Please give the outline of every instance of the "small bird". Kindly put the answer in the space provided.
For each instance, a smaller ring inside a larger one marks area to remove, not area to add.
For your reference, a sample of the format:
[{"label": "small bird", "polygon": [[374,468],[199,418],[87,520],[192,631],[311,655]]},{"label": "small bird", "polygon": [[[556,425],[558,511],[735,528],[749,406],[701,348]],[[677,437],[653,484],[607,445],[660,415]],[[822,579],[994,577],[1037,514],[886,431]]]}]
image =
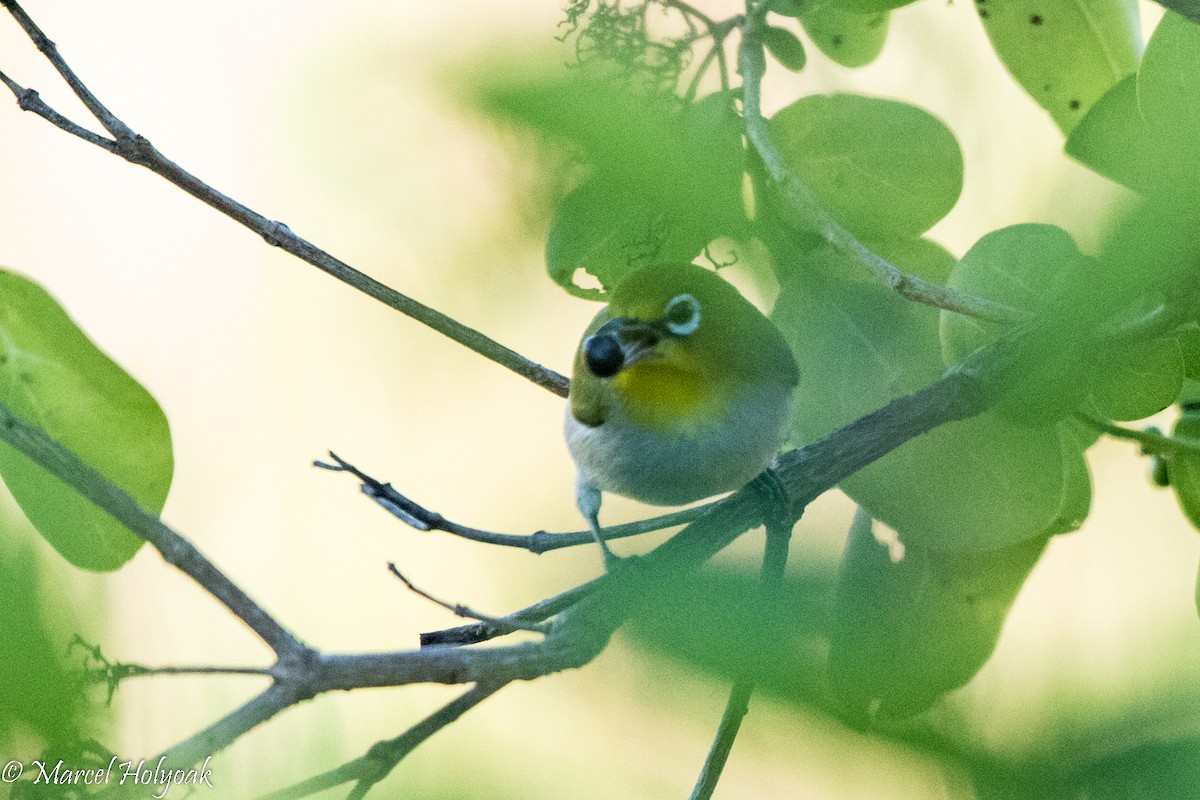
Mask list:
[{"label": "small bird", "polygon": [[609,305],[600,311],[585,332],[575,357],[565,423],[566,444],[577,467],[576,501],[604,554],[606,568],[616,561],[600,533],[601,492],[611,492],[655,505],[680,505],[742,487],[769,466],[783,444],[798,372],[791,350],[772,322],[715,272],[691,263],[642,268],[625,278],[612,290]]}]

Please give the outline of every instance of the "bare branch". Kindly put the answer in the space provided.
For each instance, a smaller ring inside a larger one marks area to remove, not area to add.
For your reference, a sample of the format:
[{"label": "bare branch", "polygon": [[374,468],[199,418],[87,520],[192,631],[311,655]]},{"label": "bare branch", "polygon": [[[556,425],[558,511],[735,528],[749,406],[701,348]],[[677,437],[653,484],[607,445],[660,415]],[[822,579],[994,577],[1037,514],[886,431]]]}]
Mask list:
[{"label": "bare branch", "polygon": [[[755,684],[752,676],[743,676],[734,682],[718,730],[689,800],[710,800],[722,773],[743,720],[747,713]],[[768,510],[770,518],[766,525],[766,539],[761,572],[763,607],[769,610],[778,605],[780,588],[786,567],[789,546],[794,520],[787,519],[787,509],[781,505]],[[786,489],[780,485],[774,471],[763,473],[767,484],[772,490],[772,499],[786,499]],[[783,498],[774,497],[776,492],[784,494]],[[765,636],[767,631],[758,631],[759,636]]]},{"label": "bare branch", "polygon": [[[508,534],[482,530],[458,524],[418,504],[398,491],[389,483],[380,482],[332,452],[328,455],[336,464],[314,461],[314,466],[327,470],[352,474],[361,481],[363,492],[405,523],[422,532],[437,530],[476,542],[523,549],[538,554],[573,546],[594,544],[595,540],[590,530],[555,533],[540,531],[527,535]],[[634,522],[601,529],[604,540],[613,540],[665,529],[693,521],[712,508],[715,501],[680,511]]]},{"label": "bare branch", "polygon": [[33,22],[15,0],[4,0],[4,4],[37,47],[42,51],[88,108],[114,137],[112,142],[89,132],[50,109],[38,98],[6,77],[4,83],[15,94],[23,109],[33,111],[61,128],[130,162],[146,168],[259,235],[270,245],[276,246],[375,299],[560,396],[566,397],[568,381],[565,376],[533,362],[470,327],[383,284],[296,235],[283,222],[273,221],[218,191],[161,154],[147,139],[133,131],[104,107],[60,56],[57,49]]},{"label": "bare branch", "polygon": [[458,616],[478,621],[506,633],[518,631],[525,631],[545,634],[548,630],[548,626],[543,624],[529,623],[524,623],[482,614],[462,604],[451,604],[436,597],[417,586],[400,571],[393,562],[388,562],[388,569],[408,589],[419,596],[445,609]]},{"label": "bare branch", "polygon": [[1030,319],[1026,313],[1001,303],[963,293],[904,272],[870,249],[820,207],[808,188],[788,170],[783,157],[772,142],[766,121],[762,115],[760,102],[761,82],[766,66],[761,36],[766,10],[765,5],[749,3],[739,53],[739,63],[743,81],[743,108],[747,138],[763,163],[768,175],[786,202],[785,210],[795,222],[808,229],[813,229],[835,248],[852,256],[864,266],[882,283],[909,300],[985,320],[1012,323]]}]

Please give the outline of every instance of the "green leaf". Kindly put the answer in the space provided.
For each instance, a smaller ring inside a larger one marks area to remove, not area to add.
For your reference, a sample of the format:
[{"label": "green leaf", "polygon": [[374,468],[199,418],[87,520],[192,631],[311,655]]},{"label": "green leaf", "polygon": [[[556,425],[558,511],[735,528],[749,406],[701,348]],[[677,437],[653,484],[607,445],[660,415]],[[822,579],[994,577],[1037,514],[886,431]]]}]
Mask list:
[{"label": "green leaf", "polygon": [[804,29],[815,45],[828,57],[837,63],[847,67],[859,67],[874,61],[881,51],[886,39],[889,17],[888,12],[858,13],[846,11],[834,0],[810,0],[800,5],[799,19]]},{"label": "green leaf", "polygon": [[1142,193],[1155,191],[1168,180],[1167,172],[1182,154],[1161,139],[1156,130],[1143,119],[1138,103],[1137,75],[1130,75],[1120,81],[1098,100],[1069,135],[1065,147],[1067,154],[1104,176]]},{"label": "green leaf", "polygon": [[1176,14],[1168,13],[1163,18],[1149,41],[1137,78],[1137,97],[1142,114],[1151,125],[1188,132],[1192,143],[1200,142],[1200,83],[1196,80],[1200,72],[1200,27]]},{"label": "green leaf", "polygon": [[956,203],[962,187],[962,156],[952,132],[939,120],[924,110],[901,102],[844,94],[806,97],[782,109],[770,120],[770,131],[791,172],[813,192],[820,204],[859,236],[868,239],[919,235],[941,219]]},{"label": "green leaf", "polygon": [[1019,590],[1044,549],[1048,537],[1038,537],[990,552],[947,554],[906,545],[902,559],[893,562],[887,547],[878,542],[860,516],[851,531],[837,584],[830,633],[829,680],[852,718],[866,721],[875,705],[881,717],[905,717],[926,709],[942,695],[967,683],[986,662],[995,649],[1004,621]]},{"label": "green leaf", "polygon": [[1181,198],[1193,204],[1200,198],[1200,109],[1200,89],[1193,77],[1200,68],[1200,28],[1175,14],[1167,14],[1153,33],[1137,75],[1122,80],[1099,101],[1068,139],[1067,152],[1102,174],[1144,194]]},{"label": "green leaf", "polygon": [[910,4],[916,0],[830,0],[831,4],[848,13],[865,14],[890,11]]},{"label": "green leaf", "polygon": [[[155,401],[141,385],[98,349],[40,286],[15,273],[0,271],[0,399],[18,416],[40,428],[124,490],[148,510],[158,514],[166,498],[174,467],[167,419]],[[0,447],[0,474],[30,521],[65,558],[78,567],[100,571],[114,570],[130,560],[143,541],[11,446],[3,443]]]},{"label": "green leaf", "polygon": [[1059,423],[1059,431],[1063,462],[1063,498],[1059,513],[1047,532],[1054,535],[1072,532],[1080,528],[1090,512],[1093,492],[1091,478],[1084,452],[1099,436],[1099,432],[1095,427],[1083,425],[1079,420],[1072,418]]},{"label": "green leaf", "polygon": [[825,629],[833,577],[829,569],[806,564],[792,571],[778,588],[777,602],[768,607],[764,602],[761,581],[756,574],[716,567],[697,573],[680,574],[664,581],[639,598],[628,628],[634,643],[682,662],[724,680],[753,678],[757,691],[794,703],[812,705],[833,714],[825,667]]},{"label": "green leaf", "polygon": [[[906,545],[946,551],[984,551],[1004,547],[1045,533],[1056,524],[1064,506],[1065,477],[1064,448],[1058,425],[1019,425],[994,412],[966,421],[947,424],[909,442],[844,482],[841,487],[876,518],[897,530]],[[827,284],[797,275],[784,283],[773,316],[795,353],[803,379],[797,393],[793,426],[795,440],[808,443],[940,378],[944,369],[939,353],[936,312],[907,302],[880,286],[849,283]]]},{"label": "green leaf", "polygon": [[1158,4],[1185,17],[1194,23],[1200,24],[1200,0],[1156,0]]},{"label": "green leaf", "polygon": [[[1171,457],[1168,463],[1170,481],[1182,510],[1193,526],[1200,530],[1200,454],[1188,452],[1178,452]],[[1174,437],[1196,441],[1200,441],[1200,415],[1186,411],[1176,423],[1172,433]]]},{"label": "green leaf", "polygon": [[978,0],[976,8],[997,54],[1012,75],[1040,106],[1046,109],[1060,129],[1067,134],[1102,95],[1118,81],[1136,70],[1141,46],[1139,12],[1135,0]]},{"label": "green leaf", "polygon": [[39,566],[31,548],[21,547],[30,539],[18,540],[6,529],[7,545],[0,554],[0,611],[3,634],[0,638],[0,671],[5,677],[0,683],[0,741],[11,743],[14,737],[32,730],[45,742],[57,746],[77,739],[81,713],[85,705],[82,682],[69,674],[60,659],[64,643],[54,635],[62,633],[63,623],[45,601],[47,593],[60,594],[54,583],[40,580]]},{"label": "green leaf", "polygon": [[[937,284],[945,284],[957,262],[956,257],[939,244],[926,238],[900,238],[875,241],[867,243],[872,250],[903,271]],[[858,272],[866,276],[867,271],[859,267]]]},{"label": "green leaf", "polygon": [[[1043,333],[1023,356],[1023,371],[1015,378],[1008,397],[1000,404],[1003,411],[1019,420],[1036,423],[1067,415],[1086,397],[1089,364],[1084,351],[1085,326],[1078,324],[1070,293],[1093,268],[1094,262],[1081,254],[1071,237],[1062,229],[1048,225],[1026,224],[1007,227],[985,235],[964,255],[947,280],[948,287],[1024,310],[1043,321]],[[956,363],[1006,332],[1004,326],[945,311],[941,315],[941,337],[943,356],[947,364]]]},{"label": "green leaf", "polygon": [[604,300],[604,291],[580,286],[575,279],[578,270],[584,270],[598,280],[605,289],[610,289],[627,274],[643,266],[664,262],[690,262],[709,243],[711,233],[681,222],[666,206],[644,203],[600,179],[593,179],[574,190],[561,200],[555,209],[546,243],[545,258],[548,272],[554,281],[573,295],[589,300]]},{"label": "green leaf", "polygon": [[769,11],[785,16],[794,18],[800,16],[805,4],[804,0],[767,0],[766,5]]},{"label": "green leaf", "polygon": [[773,26],[768,26],[763,33],[763,44],[781,66],[793,72],[800,72],[806,64],[806,55],[804,47],[800,40],[792,33],[786,29]]},{"label": "green leaf", "polygon": [[579,295],[572,278],[581,267],[609,287],[629,270],[657,261],[672,260],[692,261],[708,243],[722,235],[735,235],[746,222],[742,201],[743,149],[740,124],[731,92],[719,92],[681,109],[673,108],[660,97],[644,97],[613,81],[604,82],[582,73],[564,77],[533,74],[495,82],[483,90],[476,103],[493,117],[521,125],[577,155],[590,178],[563,201],[554,218],[546,252],[548,270],[557,283]]},{"label": "green leaf", "polygon": [[1102,416],[1115,420],[1136,420],[1145,418],[1171,405],[1178,397],[1182,388],[1184,376],[1184,362],[1178,340],[1172,336],[1131,343],[1116,348],[1104,358],[1092,378],[1092,398],[1098,411]]},{"label": "green leaf", "polygon": [[1192,326],[1178,331],[1176,337],[1179,344],[1183,360],[1186,379],[1195,380],[1200,379],[1200,327]]}]

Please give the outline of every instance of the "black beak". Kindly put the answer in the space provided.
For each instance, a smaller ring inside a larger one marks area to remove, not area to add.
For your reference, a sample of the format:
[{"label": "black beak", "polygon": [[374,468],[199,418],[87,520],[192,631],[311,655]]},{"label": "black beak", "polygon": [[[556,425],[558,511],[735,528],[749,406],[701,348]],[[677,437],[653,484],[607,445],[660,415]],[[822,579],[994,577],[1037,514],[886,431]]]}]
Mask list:
[{"label": "black beak", "polygon": [[598,377],[605,378],[611,377],[624,368],[644,358],[652,352],[661,339],[661,335],[653,325],[629,317],[618,317],[605,324],[584,342],[583,347],[585,363],[590,371]]}]

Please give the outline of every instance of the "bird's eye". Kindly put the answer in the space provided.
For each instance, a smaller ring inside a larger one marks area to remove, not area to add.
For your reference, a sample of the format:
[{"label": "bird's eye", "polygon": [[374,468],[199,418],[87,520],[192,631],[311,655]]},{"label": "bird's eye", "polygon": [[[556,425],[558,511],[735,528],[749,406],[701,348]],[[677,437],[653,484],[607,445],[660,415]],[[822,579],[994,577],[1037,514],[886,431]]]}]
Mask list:
[{"label": "bird's eye", "polygon": [[596,376],[602,378],[612,377],[624,366],[624,354],[615,336],[604,334],[590,336],[583,344],[583,353],[585,362],[589,370]]},{"label": "bird's eye", "polygon": [[681,294],[671,299],[666,305],[664,311],[664,318],[668,329],[671,333],[682,336],[690,334],[698,328],[700,323],[700,304],[695,298],[688,294]]}]

